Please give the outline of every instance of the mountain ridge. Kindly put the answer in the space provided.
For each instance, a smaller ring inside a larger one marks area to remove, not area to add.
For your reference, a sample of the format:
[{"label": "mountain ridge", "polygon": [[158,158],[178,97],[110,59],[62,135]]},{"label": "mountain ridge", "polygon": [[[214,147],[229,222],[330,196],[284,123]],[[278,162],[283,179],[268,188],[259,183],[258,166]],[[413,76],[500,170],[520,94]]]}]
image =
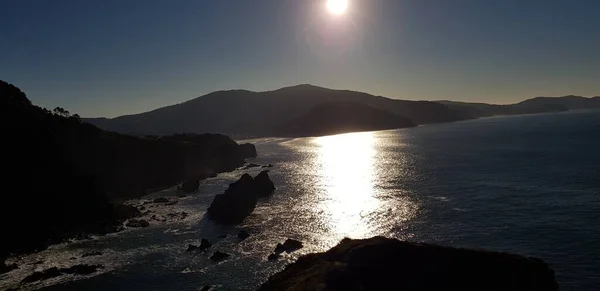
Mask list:
[{"label": "mountain ridge", "polygon": [[267,91],[253,91],[238,89],[216,91],[179,103],[136,114],[125,115],[113,118],[85,118],[84,120],[106,130],[135,135],[164,135],[184,133],[218,132],[239,138],[252,137],[290,135],[280,131],[283,126],[308,113],[318,104],[330,102],[355,102],[379,110],[383,110],[398,116],[407,118],[417,125],[458,121],[498,115],[508,115],[553,112],[587,108],[600,108],[600,96],[590,98],[572,95],[560,97],[536,97],[513,104],[502,105],[441,100],[437,101],[419,101],[395,99],[352,90],[333,89],[307,84],[300,84]]},{"label": "mountain ridge", "polygon": [[285,87],[270,91],[256,92],[245,90],[224,90],[212,92],[184,102],[141,113],[110,118],[88,118],[84,120],[106,130],[137,135],[154,134],[162,135],[189,132],[217,132],[237,136],[263,136],[279,134],[277,130],[283,125],[307,113],[315,106],[324,102],[356,102],[380,110],[384,110],[396,115],[405,117],[417,124],[448,122],[470,119],[471,117],[447,108],[445,105],[429,101],[413,101],[394,99],[356,91],[331,89],[307,84]]}]

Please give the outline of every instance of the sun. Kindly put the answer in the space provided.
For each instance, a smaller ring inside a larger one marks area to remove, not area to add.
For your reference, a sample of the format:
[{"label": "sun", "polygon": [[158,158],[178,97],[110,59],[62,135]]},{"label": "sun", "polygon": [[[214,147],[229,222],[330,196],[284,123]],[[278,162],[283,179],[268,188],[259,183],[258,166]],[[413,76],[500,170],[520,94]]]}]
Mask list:
[{"label": "sun", "polygon": [[326,5],[329,12],[336,15],[340,15],[344,14],[347,9],[348,5],[348,1],[346,0],[327,0]]}]

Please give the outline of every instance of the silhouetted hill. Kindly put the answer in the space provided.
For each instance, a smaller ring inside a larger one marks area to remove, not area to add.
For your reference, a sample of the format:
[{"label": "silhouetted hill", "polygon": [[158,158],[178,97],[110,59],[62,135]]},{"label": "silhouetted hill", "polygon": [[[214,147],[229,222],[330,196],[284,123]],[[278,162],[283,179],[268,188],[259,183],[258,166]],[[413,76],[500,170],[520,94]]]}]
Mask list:
[{"label": "silhouetted hill", "polygon": [[308,85],[299,85],[266,92],[254,92],[242,90],[220,91],[211,93],[177,105],[160,108],[149,112],[110,119],[85,119],[91,123],[108,130],[124,133],[143,134],[170,134],[184,132],[217,132],[239,136],[264,136],[281,134],[280,128],[306,114],[315,106],[321,103],[332,102],[355,102],[407,118],[418,124],[459,121],[472,117],[455,111],[439,103],[424,101],[409,101],[397,100],[358,92],[342,90],[335,90]]},{"label": "silhouetted hill", "polygon": [[538,113],[555,112],[583,109],[591,109],[600,108],[600,97],[588,98],[586,97],[572,96],[554,97],[538,97],[526,100],[515,104],[503,105],[498,105],[482,103],[474,103],[451,101],[436,101],[445,105],[454,110],[476,117],[485,117],[497,115],[512,115]]},{"label": "silhouetted hill", "polygon": [[226,136],[216,134],[184,135],[156,138],[141,138],[103,131],[90,124],[82,123],[77,115],[71,116],[66,110],[59,108],[52,111],[32,105],[23,92],[13,85],[0,81],[0,123],[2,127],[2,182],[3,194],[0,206],[0,222],[3,226],[0,253],[0,259],[9,252],[30,251],[79,233],[100,233],[116,230],[124,219],[136,214],[137,210],[115,204],[113,200],[143,195],[147,190],[174,185],[185,179],[201,179],[218,172],[229,171],[243,164],[249,151]]},{"label": "silhouetted hill", "polygon": [[355,102],[328,102],[319,104],[314,107],[306,114],[294,120],[280,128],[280,135],[301,136],[319,136],[351,132],[380,130],[411,127],[416,126],[411,120],[382,110],[377,109]]}]

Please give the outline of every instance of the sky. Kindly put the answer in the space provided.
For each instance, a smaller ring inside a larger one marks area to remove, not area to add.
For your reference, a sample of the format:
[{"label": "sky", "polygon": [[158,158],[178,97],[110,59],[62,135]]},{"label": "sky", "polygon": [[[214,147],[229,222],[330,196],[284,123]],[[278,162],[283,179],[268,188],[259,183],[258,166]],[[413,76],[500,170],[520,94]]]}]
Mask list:
[{"label": "sky", "polygon": [[35,104],[50,108],[60,106],[86,117],[115,116],[141,112],[182,102],[217,90],[242,89],[265,91],[306,83],[336,89],[349,89],[398,99],[417,100],[450,100],[506,104],[537,96],[600,95],[600,0],[350,0],[346,12],[339,16],[326,10],[325,0],[32,0],[0,0],[0,78],[21,88]]}]

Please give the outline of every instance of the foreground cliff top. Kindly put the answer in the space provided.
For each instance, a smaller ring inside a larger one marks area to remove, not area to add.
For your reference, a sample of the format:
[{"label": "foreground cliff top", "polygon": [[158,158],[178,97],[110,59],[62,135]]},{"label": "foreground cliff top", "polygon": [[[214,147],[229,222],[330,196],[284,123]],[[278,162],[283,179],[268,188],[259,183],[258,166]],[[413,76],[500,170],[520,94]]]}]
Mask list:
[{"label": "foreground cliff top", "polygon": [[344,239],[340,244],[324,253],[310,254],[302,257],[279,273],[272,276],[259,290],[263,291],[272,290],[420,290],[478,290],[516,290],[559,290],[553,271],[542,260],[504,253],[461,249],[411,243],[382,237],[375,237],[370,239],[358,240]]}]

